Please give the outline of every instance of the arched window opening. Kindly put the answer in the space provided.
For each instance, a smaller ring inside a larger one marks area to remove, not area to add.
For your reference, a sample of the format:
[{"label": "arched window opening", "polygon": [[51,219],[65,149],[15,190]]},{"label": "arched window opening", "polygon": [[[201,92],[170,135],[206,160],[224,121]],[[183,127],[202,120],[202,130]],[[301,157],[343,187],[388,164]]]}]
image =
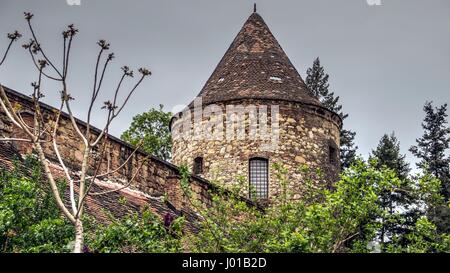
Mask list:
[{"label": "arched window opening", "polygon": [[194,160],[194,162],[193,171],[195,175],[198,175],[203,173],[203,158],[201,157],[196,157]]},{"label": "arched window opening", "polygon": [[249,174],[250,194],[250,198],[263,199],[268,199],[268,160],[264,158],[253,158],[249,160]]}]

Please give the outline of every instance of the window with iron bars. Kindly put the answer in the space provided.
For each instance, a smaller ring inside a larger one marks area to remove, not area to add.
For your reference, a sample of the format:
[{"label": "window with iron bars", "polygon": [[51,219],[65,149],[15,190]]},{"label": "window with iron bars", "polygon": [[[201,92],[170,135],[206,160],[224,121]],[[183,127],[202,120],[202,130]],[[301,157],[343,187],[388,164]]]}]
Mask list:
[{"label": "window with iron bars", "polygon": [[263,199],[268,199],[268,160],[264,158],[253,158],[249,160],[249,172],[250,194],[250,198]]}]

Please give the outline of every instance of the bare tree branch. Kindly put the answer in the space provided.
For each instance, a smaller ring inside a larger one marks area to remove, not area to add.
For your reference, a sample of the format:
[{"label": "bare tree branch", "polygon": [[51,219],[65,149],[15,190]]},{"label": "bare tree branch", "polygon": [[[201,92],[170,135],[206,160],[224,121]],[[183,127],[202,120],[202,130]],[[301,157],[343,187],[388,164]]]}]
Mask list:
[{"label": "bare tree branch", "polygon": [[[69,25],[67,29],[62,32],[63,39],[62,52],[62,68],[58,69],[43,50],[31,23],[33,14],[25,12],[25,16],[32,38],[29,43],[23,45],[30,55],[33,64],[38,71],[38,81],[32,83],[33,89],[32,99],[33,105],[33,124],[22,117],[20,106],[12,105],[4,88],[0,84],[0,105],[10,121],[24,133],[27,137],[1,137],[0,141],[13,141],[30,143],[38,155],[39,160],[42,165],[57,205],[63,213],[75,227],[75,241],[74,252],[81,252],[84,240],[82,219],[85,201],[96,179],[112,174],[126,167],[141,145],[138,145],[121,166],[115,169],[99,175],[108,141],[109,125],[121,112],[145,77],[151,75],[150,71],[144,68],[138,69],[142,75],[129,92],[120,107],[117,106],[118,93],[126,76],[133,77],[133,73],[126,65],[122,68],[123,74],[114,93],[113,101],[104,102],[108,112],[106,124],[91,143],[91,120],[92,110],[101,90],[107,69],[109,64],[114,57],[112,52],[103,63],[103,68],[99,71],[102,58],[104,52],[111,46],[102,39],[98,43],[101,49],[97,57],[92,94],[88,112],[87,122],[85,126],[80,124],[73,114],[71,107],[72,97],[68,90],[67,79],[69,72],[70,56],[73,38],[78,31],[73,25]],[[57,139],[64,107],[67,111],[68,117],[76,136],[84,144],[81,150],[83,154],[81,161],[81,169],[79,173],[72,172],[68,166],[61,149],[61,145]],[[50,115],[45,108],[41,107],[41,98],[43,97],[42,84],[45,79],[60,82],[62,86],[60,106],[55,115]],[[60,168],[69,184],[70,209],[65,204],[58,189],[52,169],[56,167]],[[148,157],[141,161],[139,166],[126,185],[118,189],[92,194],[99,195],[120,190],[130,186],[138,175],[143,165],[148,161]],[[16,32],[7,36],[11,39],[5,54],[1,60],[0,65],[3,63],[14,41],[22,36]],[[99,160],[93,163],[91,161],[97,146],[103,140]],[[52,76],[43,69],[48,66],[59,76]],[[49,161],[50,157],[49,153],[55,154],[57,160]],[[77,201],[75,187],[76,183],[79,183]],[[47,142],[51,142],[48,148],[42,145]],[[93,176],[86,175],[94,170]],[[74,180],[77,175],[79,180]]]},{"label": "bare tree branch", "polygon": [[49,164],[47,160],[42,147],[38,141],[35,145],[34,145],[38,153],[38,158],[39,156],[40,161],[44,168],[44,171],[48,179],[53,194],[55,198],[56,202],[58,206],[64,214],[71,222],[75,224],[77,222],[76,218],[72,215],[64,204],[60,195],[59,191],[52,173],[50,169]]},{"label": "bare tree branch", "polygon": [[[91,179],[87,178],[85,179],[91,180],[91,182],[88,186],[84,194],[82,195],[80,195],[80,203],[82,203],[86,200],[85,199],[89,193],[94,182],[99,171],[100,170],[103,159],[103,155],[105,151],[108,138],[108,134],[106,134],[103,142],[99,157],[100,157],[100,159],[97,164],[93,177]],[[78,216],[78,212],[77,215],[75,216]],[[81,179],[80,182],[81,184]]]},{"label": "bare tree branch", "polygon": [[[108,176],[117,172],[124,168],[129,162],[129,161],[132,157],[142,146],[143,142],[141,141],[135,148],[127,159],[118,167],[112,170],[102,174],[97,175],[96,178],[100,178],[103,177]],[[95,176],[87,176],[86,179],[91,179]],[[74,181],[77,182],[79,182],[79,180]]]},{"label": "bare tree branch", "polygon": [[0,61],[0,66],[4,63],[13,43],[19,39],[22,35],[17,31],[12,32],[14,33],[8,33],[7,36],[10,41],[6,50],[3,56]]},{"label": "bare tree branch", "polygon": [[10,142],[8,141],[15,142],[27,142],[31,143],[33,141],[29,139],[15,138],[0,138],[0,141],[3,142]]},{"label": "bare tree branch", "polygon": [[101,192],[90,193],[90,195],[95,196],[103,195],[115,192],[120,191],[124,189],[129,187],[135,179],[145,163],[146,163],[149,158],[149,156],[145,157],[147,158],[144,158],[136,171],[128,182],[128,183],[123,186],[116,189],[110,190],[105,191]]},{"label": "bare tree branch", "polygon": [[[138,87],[141,84],[145,77],[152,75],[150,71],[144,68],[140,68],[139,71],[142,75],[141,77],[128,94],[125,100],[122,104],[122,105],[117,112],[115,112],[118,107],[116,106],[117,95],[119,91],[121,83],[122,83],[124,76],[130,75],[129,71],[125,72],[120,81],[117,89],[116,90],[114,98],[114,102],[112,103],[109,101],[105,102],[105,104],[104,108],[106,108],[110,111],[112,111],[112,114],[108,119],[104,129],[102,131],[96,140],[95,140],[93,145],[96,145],[100,140],[108,129],[113,120],[117,117],[126,105],[132,95]],[[131,74],[132,76],[132,71]]]},{"label": "bare tree branch", "polygon": [[66,30],[63,34],[64,39],[68,39],[66,38],[69,37],[69,41],[67,49],[67,53],[65,50],[65,58],[64,56],[65,63],[63,63],[63,69],[64,73],[63,74],[63,78],[65,81],[66,77],[67,79],[70,56],[71,49],[73,38],[78,32],[78,28],[77,30],[72,23],[68,26],[68,30]]},{"label": "bare tree branch", "polygon": [[[39,66],[34,55],[35,55],[32,51],[31,46],[28,44],[22,46],[27,49],[29,53],[33,63],[37,70],[39,71]],[[62,81],[62,79],[60,78],[53,77],[43,72],[43,75],[48,78],[55,81]]]},{"label": "bare tree branch", "polygon": [[30,136],[33,140],[34,142],[34,136],[28,128],[27,128],[25,123],[21,121],[21,120],[17,115],[9,100],[3,87],[0,84],[0,99],[2,107],[7,115],[15,125],[16,125],[20,128],[22,128],[24,132]]},{"label": "bare tree branch", "polygon": [[39,49],[38,51],[40,52],[45,59],[50,65],[57,73],[62,79],[63,77],[63,76],[59,70],[55,67],[51,61],[46,55],[43,50],[37,38],[31,23],[31,20],[34,15],[28,12],[24,12],[25,18],[28,24],[29,29],[36,44]]},{"label": "bare tree branch", "polygon": [[94,83],[94,85],[92,93],[91,100],[88,111],[87,120],[87,131],[86,135],[89,140],[90,138],[90,128],[91,112],[101,88],[101,87],[107,67],[110,61],[114,58],[114,54],[113,53],[109,54],[107,59],[105,62],[101,75],[100,79],[97,83],[98,73],[98,69],[100,61],[102,54],[104,51],[109,49],[109,44],[104,41],[105,40],[101,40],[97,43],[100,45],[101,49],[98,55],[95,68]]},{"label": "bare tree branch", "polygon": [[69,181],[69,193],[72,210],[72,212],[74,215],[78,212],[75,199],[74,186],[74,182],[70,174],[68,169],[65,164],[60,154],[58,146],[56,139],[58,128],[60,126],[58,126],[62,110],[64,104],[62,101],[58,114],[57,112],[57,117],[55,123],[54,130],[52,135],[52,139],[53,149],[64,172],[68,181]]}]

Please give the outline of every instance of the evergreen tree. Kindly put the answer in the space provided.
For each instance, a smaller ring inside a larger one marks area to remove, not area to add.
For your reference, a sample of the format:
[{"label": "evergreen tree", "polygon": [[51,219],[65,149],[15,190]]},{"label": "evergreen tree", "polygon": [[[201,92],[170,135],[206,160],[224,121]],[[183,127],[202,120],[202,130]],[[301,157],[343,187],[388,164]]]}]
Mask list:
[{"label": "evergreen tree", "polygon": [[[311,93],[328,109],[340,115],[343,120],[347,118],[349,114],[345,114],[342,110],[342,106],[339,102],[339,96],[335,96],[334,92],[329,92],[329,82],[328,84],[329,75],[325,73],[324,69],[320,62],[320,58],[316,58],[312,67],[307,70],[306,84]],[[356,158],[356,151],[358,147],[354,145],[354,140],[356,133],[342,128],[340,133],[341,145],[340,153],[341,167],[344,168],[348,168]]]},{"label": "evergreen tree", "polygon": [[416,139],[417,145],[410,148],[410,150],[415,156],[422,160],[416,165],[421,169],[430,173],[440,180],[442,184],[442,194],[448,202],[449,198],[450,192],[450,183],[449,170],[450,158],[445,155],[450,146],[450,129],[447,125],[447,103],[439,107],[433,107],[432,102],[426,102],[424,107],[425,117],[422,126],[424,133],[422,137],[418,139]]},{"label": "evergreen tree", "polygon": [[409,170],[410,172],[409,163],[405,161],[406,155],[400,154],[400,143],[393,132],[390,136],[386,134],[382,136],[376,149],[371,151],[370,160],[376,160],[375,166],[380,170],[387,168],[394,171],[399,180],[399,190],[393,190],[380,191],[377,200],[380,206],[386,212],[381,218],[382,224],[379,233],[381,251],[385,252],[387,248],[394,243],[394,236],[397,244],[406,244],[405,240],[410,233],[414,230],[415,225],[421,214],[416,205],[417,198],[412,194],[414,181],[408,178]]},{"label": "evergreen tree", "polygon": [[[447,103],[439,107],[434,107],[432,102],[426,102],[424,107],[425,117],[422,124],[424,132],[423,137],[416,139],[417,145],[410,148],[410,151],[418,158],[422,160],[416,165],[441,181],[441,193],[446,203],[449,203],[450,191],[450,176],[449,172],[450,158],[445,155],[450,146],[450,129],[447,124]],[[437,226],[440,232],[450,232],[450,206],[444,204],[429,208],[429,216]]]},{"label": "evergreen tree", "polygon": [[358,148],[359,147],[355,146],[354,139],[356,134],[357,133],[352,131],[342,128],[340,132],[340,156],[341,166],[344,170],[345,169],[351,166],[351,165],[355,160],[357,156],[356,153]]},{"label": "evergreen tree", "polygon": [[403,180],[406,179],[410,171],[409,164],[406,160],[406,155],[402,155],[400,152],[400,143],[393,132],[391,135],[384,134],[379,143],[376,149],[372,151],[370,158],[376,159],[379,168],[385,166],[395,171],[398,177]]},{"label": "evergreen tree", "polygon": [[307,70],[306,84],[314,96],[320,100],[329,93],[329,85],[328,83],[329,75],[324,73],[324,68],[321,66],[319,58],[315,58],[317,59],[313,62],[313,66]]}]

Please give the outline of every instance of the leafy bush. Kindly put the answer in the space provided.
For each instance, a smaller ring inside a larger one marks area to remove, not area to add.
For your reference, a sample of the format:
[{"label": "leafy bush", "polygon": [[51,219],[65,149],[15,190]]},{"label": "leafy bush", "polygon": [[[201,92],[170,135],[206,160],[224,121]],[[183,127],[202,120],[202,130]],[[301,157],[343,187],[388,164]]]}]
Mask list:
[{"label": "leafy bush", "polygon": [[[396,221],[400,225],[404,220],[398,212],[387,210],[379,201],[379,197],[387,191],[392,192],[401,191],[403,183],[392,170],[377,168],[376,162],[365,163],[359,159],[348,169],[343,174],[332,190],[324,188],[305,193],[302,199],[291,201],[287,185],[286,170],[280,165],[274,165],[283,191],[280,198],[264,211],[249,205],[240,199],[235,185],[231,194],[224,198],[222,193],[213,193],[213,205],[209,208],[196,206],[203,219],[199,233],[188,238],[190,251],[199,252],[356,252],[380,252],[379,230],[385,221]],[[390,241],[385,251],[394,252],[446,252],[450,251],[448,234],[440,234],[424,215],[415,224],[415,228],[409,233],[393,238],[402,239]],[[426,206],[443,201],[439,195],[439,181],[426,175],[417,179],[417,186],[409,192],[416,198],[417,206]],[[312,188],[314,179],[305,179],[305,188]],[[318,175],[303,165],[302,171],[311,173],[311,177]],[[427,214],[423,208],[422,215]]]},{"label": "leafy bush", "polygon": [[[47,184],[42,182],[41,177],[41,169],[37,160],[32,157],[28,157],[24,162],[15,161],[14,168],[10,171],[6,169],[0,169],[0,252],[65,252],[70,251],[67,247],[72,238],[73,230],[71,226],[64,217],[60,214],[53,197]],[[60,183],[61,189],[65,184]]]},{"label": "leafy bush", "polygon": [[[57,207],[50,189],[45,181],[41,179],[41,168],[39,162],[32,157],[28,157],[24,162],[15,161],[13,170],[0,169],[0,252],[71,252],[73,243],[73,226],[61,214]],[[116,219],[111,215],[111,224],[107,225],[97,222],[93,216],[85,216],[83,220],[85,224],[86,240],[85,252],[178,252],[182,248],[180,239],[182,235],[181,231],[184,221],[182,217],[175,219],[167,228],[149,209],[145,209],[140,213],[131,214],[121,219]],[[62,180],[59,184],[61,192],[66,187]]]},{"label": "leafy bush", "polygon": [[140,252],[147,253],[180,252],[182,248],[181,242],[179,238],[182,236],[182,228],[184,219],[182,217],[178,218],[171,223],[169,227],[165,227],[161,220],[146,208],[141,214],[134,214],[126,216],[122,219],[113,219],[113,222],[107,226],[102,226],[90,237],[89,248],[94,252],[108,253],[115,252]]}]

